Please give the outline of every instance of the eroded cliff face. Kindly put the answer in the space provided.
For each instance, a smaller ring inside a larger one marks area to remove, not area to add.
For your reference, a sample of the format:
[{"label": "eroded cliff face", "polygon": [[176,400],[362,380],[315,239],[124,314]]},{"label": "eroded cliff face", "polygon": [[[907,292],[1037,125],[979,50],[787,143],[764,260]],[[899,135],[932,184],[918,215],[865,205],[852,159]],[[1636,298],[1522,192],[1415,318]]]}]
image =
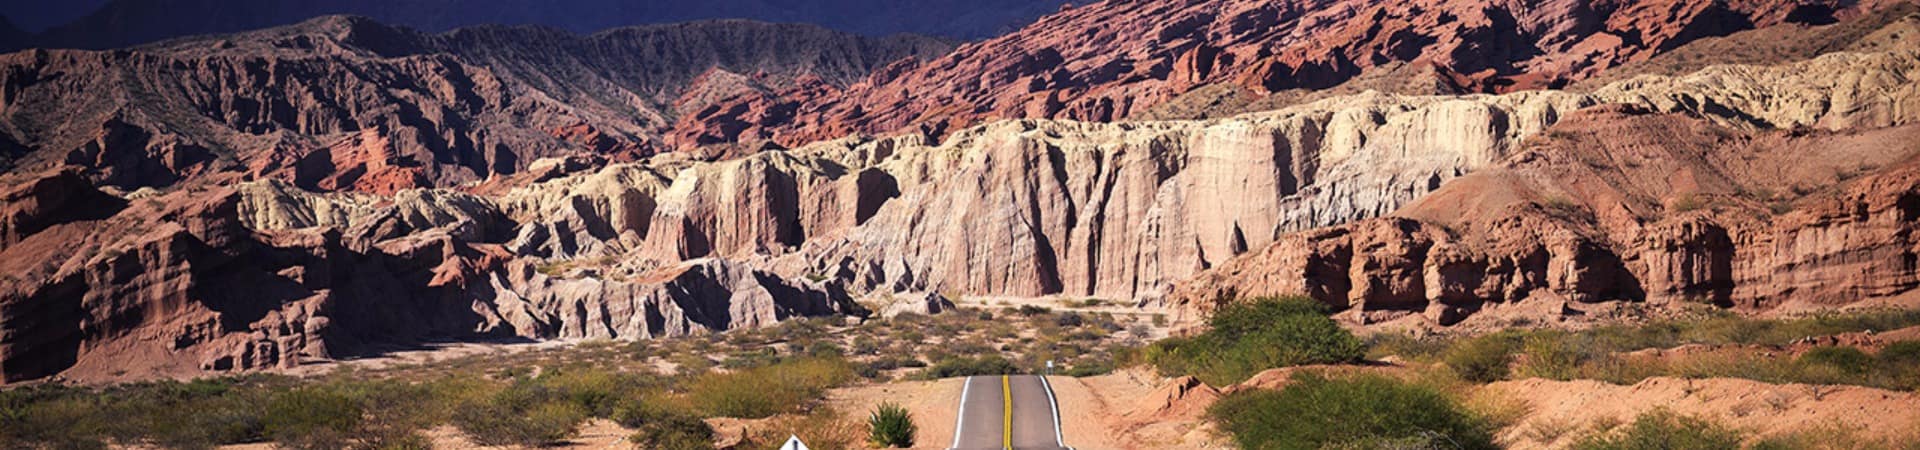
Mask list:
[{"label": "eroded cliff face", "polygon": [[1710,123],[1693,116],[1620,106],[1584,111],[1557,125],[1506,162],[1455,181],[1390,216],[1298,233],[1184,281],[1168,299],[1173,304],[1204,311],[1233,298],[1301,293],[1330,304],[1361,323],[1419,315],[1432,324],[1453,325],[1481,311],[1525,302],[1535,304],[1527,320],[1569,320],[1569,316],[1608,309],[1595,303],[1623,301],[1663,304],[1709,304],[1751,311],[1818,309],[1887,299],[1909,293],[1916,286],[1913,235],[1920,201],[1918,126],[1834,133],[1739,128]]},{"label": "eroded cliff face", "polygon": [[[1728,130],[1774,129],[1865,130],[1911,125],[1915,87],[1903,81],[1920,74],[1912,51],[1836,55],[1779,67],[1725,67],[1680,77],[1646,77],[1584,94],[1549,91],[1458,97],[1365,94],[1219,120],[1115,123],[1007,121],[959,131],[937,145],[918,135],[872,140],[836,140],[786,152],[763,153],[724,163],[691,163],[648,174],[671,180],[656,184],[615,184],[605,193],[568,192],[576,199],[548,204],[639,205],[620,209],[623,226],[582,232],[556,242],[590,242],[609,253],[659,261],[708,256],[759,259],[787,274],[848,279],[851,290],[951,290],[982,295],[1084,295],[1155,300],[1191,274],[1276,242],[1288,233],[1386,215],[1470,172],[1497,166],[1565,117],[1595,105],[1628,105],[1645,112],[1687,115]],[[524,189],[544,193],[591,182],[557,180]],[[569,179],[587,180],[642,169],[625,167]]]},{"label": "eroded cliff face", "polygon": [[[1920,118],[1920,49],[1892,44],[1782,64],[1719,66],[1683,75],[1635,77],[1591,90],[1436,96],[1361,93],[1221,119],[1101,122],[1019,120],[877,138],[859,135],[719,161],[677,152],[625,161],[581,154],[524,162],[525,170],[459,188],[336,190],[278,177],[248,181],[207,176],[163,190],[121,188],[102,165],[9,172],[0,186],[0,369],[7,380],[54,376],[87,379],[281,367],[436,339],[496,337],[639,339],[760,326],[793,317],[868,313],[852,299],[906,292],[1022,296],[1097,296],[1202,311],[1224,298],[1281,293],[1310,294],[1362,322],[1406,318],[1451,324],[1511,305],[1542,305],[1550,317],[1611,302],[1706,302],[1751,310],[1827,306],[1910,293],[1916,282],[1911,228],[1919,207],[1913,143]],[[393,135],[360,131],[340,151],[377,153]],[[115,167],[193,171],[195,158],[135,161]],[[118,160],[105,144],[91,161]]]},{"label": "eroded cliff face", "polygon": [[938,137],[995,120],[1028,118],[1106,122],[1133,118],[1190,116],[1150,112],[1167,104],[1226,102],[1198,110],[1241,111],[1273,109],[1332,90],[1389,89],[1411,94],[1495,93],[1562,86],[1711,37],[1752,29],[1849,19],[1893,1],[1549,1],[1186,0],[1101,2],[1060,11],[1007,36],[963,45],[913,36],[861,37],[808,26],[729,21],[620,28],[588,36],[532,27],[481,26],[432,35],[352,17],[326,17],[282,28],[177,40],[113,51],[29,50],[0,56],[0,164],[34,173],[69,164],[84,167],[97,182],[125,188],[167,187],[188,179],[219,184],[271,178],[310,190],[388,194],[409,188],[465,186],[522,173],[542,157],[592,157],[604,161],[635,161],[660,152],[685,152],[716,160],[862,133],[916,132]]},{"label": "eroded cliff face", "polygon": [[199,188],[121,199],[92,188],[75,169],[36,177],[7,194],[9,202],[7,245],[0,250],[0,368],[0,378],[11,381],[52,376],[91,381],[281,367],[368,353],[427,340],[492,338],[635,338],[684,335],[766,325],[789,317],[859,313],[842,291],[814,283],[792,281],[726,261],[672,263],[624,281],[560,279],[539,273],[534,262],[493,243],[505,239],[508,222],[489,201],[444,191],[409,191],[375,202],[349,196],[296,193],[277,183],[256,183],[233,188]]},{"label": "eroded cliff face", "polygon": [[[1251,100],[1333,88],[1356,81],[1375,87],[1403,86],[1416,94],[1496,93],[1559,87],[1703,39],[1771,25],[1824,22],[1854,16],[1891,2],[1765,1],[1717,2],[1659,0],[1633,1],[1447,1],[1292,0],[1284,1],[1181,0],[1097,2],[1053,14],[1009,35],[962,46],[942,58],[896,63],[845,89],[792,89],[784,92],[750,93],[721,107],[682,117],[667,139],[676,143],[770,141],[792,146],[858,132],[885,133],[909,128],[939,134],[998,119],[1065,119],[1100,122],[1136,118],[1204,86],[1231,85]],[[1405,84],[1369,78],[1407,79]]]},{"label": "eroded cliff face", "polygon": [[743,93],[801,85],[843,85],[895,60],[938,55],[951,48],[945,41],[911,36],[868,38],[810,26],[727,21],[622,28],[588,36],[532,27],[477,27],[430,35],[353,17],[334,16],[288,26],[222,36],[196,37],[113,51],[30,50],[0,55],[0,157],[8,169],[34,173],[67,164],[84,168],[97,183],[129,189],[170,186],[185,181],[220,183],[274,178],[308,190],[389,193],[416,187],[450,187],[523,172],[537,159],[552,156],[583,156],[630,161],[664,150],[658,132],[681,115]]}]

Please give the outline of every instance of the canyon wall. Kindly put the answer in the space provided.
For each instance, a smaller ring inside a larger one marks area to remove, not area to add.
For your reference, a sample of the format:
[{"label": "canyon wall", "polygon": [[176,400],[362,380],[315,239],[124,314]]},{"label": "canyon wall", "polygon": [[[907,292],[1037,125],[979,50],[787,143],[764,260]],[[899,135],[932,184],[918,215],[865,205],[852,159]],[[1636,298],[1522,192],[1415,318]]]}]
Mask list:
[{"label": "canyon wall", "polygon": [[[1636,76],[1589,89],[1457,95],[1349,94],[1223,118],[1102,122],[1026,119],[874,137],[859,134],[718,160],[703,152],[634,153],[509,152],[516,170],[480,178],[470,164],[502,160],[444,154],[400,156],[396,139],[441,142],[528,137],[493,121],[548,118],[499,105],[567,106],[519,77],[444,55],[364,56],[417,44],[336,19],[343,36],[306,45],[354,44],[354,58],[244,64],[210,56],[205,67],[147,52],[25,52],[3,56],[27,66],[71,69],[0,71],[9,119],[0,150],[26,149],[0,184],[0,378],[101,380],[282,367],[448,340],[644,338],[718,332],[805,316],[868,315],[859,298],[904,292],[999,296],[1097,296],[1203,312],[1225,299],[1271,294],[1310,294],[1362,322],[1408,318],[1451,324],[1491,317],[1507,305],[1548,305],[1544,317],[1606,313],[1595,304],[1695,302],[1758,311],[1859,304],[1909,294],[1917,279],[1911,226],[1920,210],[1913,162],[1920,100],[1920,16],[1909,15],[1861,42],[1882,42],[1804,60],[1710,67],[1684,74]],[[123,81],[201,108],[182,119],[171,109],[119,108],[144,98],[103,94],[69,102],[72,111],[112,119],[64,132],[17,108],[51,108],[53,95]],[[338,139],[322,147],[276,146],[273,153],[240,155],[223,146],[312,140],[284,129],[223,135],[247,123],[308,127]],[[261,78],[284,84],[272,102],[193,94],[178,83],[252,86]],[[155,85],[124,72],[80,70],[107,59],[195,73]],[[294,46],[313,33],[276,29],[237,46]],[[361,128],[362,119],[460,131],[409,134]],[[379,82],[305,85],[307,71]],[[283,108],[283,103],[322,99],[351,108]],[[186,138],[202,131],[235,138],[215,147]],[[219,168],[264,163],[245,172]]]}]

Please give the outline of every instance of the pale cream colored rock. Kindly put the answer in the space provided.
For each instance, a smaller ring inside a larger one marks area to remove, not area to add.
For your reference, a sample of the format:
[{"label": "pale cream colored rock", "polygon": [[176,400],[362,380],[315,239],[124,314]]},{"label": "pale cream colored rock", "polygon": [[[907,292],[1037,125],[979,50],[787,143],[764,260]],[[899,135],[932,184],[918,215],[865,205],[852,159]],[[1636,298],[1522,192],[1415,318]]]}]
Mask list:
[{"label": "pale cream colored rock", "polygon": [[[645,229],[572,225],[543,231],[522,224],[519,246],[529,242],[625,242],[602,250],[549,252],[561,257],[605,253],[661,262],[709,256],[764,261],[787,277],[824,274],[845,278],[853,291],[921,291],[938,288],[983,295],[1067,294],[1154,299],[1175,282],[1293,232],[1386,215],[1455,179],[1509,157],[1521,143],[1576,110],[1604,103],[1632,103],[1656,110],[1687,110],[1739,126],[1875,127],[1910,122],[1912,87],[1895,83],[1913,71],[1915,52],[1903,51],[1839,54],[1777,67],[1718,67],[1683,77],[1645,77],[1616,83],[1590,95],[1540,90],[1504,95],[1404,96],[1367,92],[1276,110],[1214,120],[1095,123],[1034,120],[1001,121],[954,132],[935,146],[918,134],[886,138],[853,137],[717,163],[663,160],[542,183],[591,187],[586,179],[641,169],[653,175],[644,182],[627,177],[596,189],[598,198],[643,195],[607,204],[654,205],[644,220],[632,215],[645,207],[553,208],[563,201],[539,200],[546,208],[504,207],[523,222],[646,223]],[[1565,246],[1543,282],[1568,292],[1605,278],[1579,262],[1586,250]],[[1369,300],[1393,302],[1424,297],[1409,285],[1358,286]],[[1487,280],[1484,285],[1437,287],[1444,297],[1521,289],[1519,280]],[[1887,93],[1879,96],[1847,95],[1849,91]]]}]

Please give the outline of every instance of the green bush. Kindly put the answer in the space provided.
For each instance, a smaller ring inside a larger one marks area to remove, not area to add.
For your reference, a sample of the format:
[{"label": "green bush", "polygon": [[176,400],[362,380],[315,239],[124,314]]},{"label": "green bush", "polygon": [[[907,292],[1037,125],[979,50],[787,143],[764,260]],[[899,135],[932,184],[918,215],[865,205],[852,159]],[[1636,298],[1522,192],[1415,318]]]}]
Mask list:
[{"label": "green bush", "polygon": [[1902,341],[1889,344],[1880,350],[1877,356],[1884,363],[1890,366],[1911,368],[1920,367],[1920,341]]},{"label": "green bush", "polygon": [[351,441],[363,418],[363,410],[358,402],[333,388],[326,386],[314,386],[294,389],[275,395],[269,403],[264,425],[266,434],[281,447],[301,449],[336,449],[346,447]]},{"label": "green bush", "polygon": [[1021,305],[1016,309],[1016,313],[1023,316],[1029,316],[1029,317],[1047,314],[1051,312],[1049,308],[1031,305]]},{"label": "green bush", "polygon": [[68,394],[63,388],[43,389],[28,388],[17,391],[0,392],[0,401],[0,444],[7,448],[96,449],[107,449],[103,434],[108,430],[100,415],[100,407],[96,401],[80,395]]},{"label": "green bush", "polygon": [[825,390],[845,383],[856,376],[853,365],[838,357],[794,359],[766,366],[725,373],[709,373],[698,377],[690,383],[689,398],[697,409],[709,416],[744,418],[765,418],[779,413],[795,411],[808,402],[821,397]]},{"label": "green bush", "polygon": [[1145,350],[1144,358],[1166,376],[1192,375],[1210,384],[1223,385],[1240,382],[1263,370],[1296,365],[1358,362],[1364,355],[1364,343],[1326,316],[1327,311],[1324,305],[1304,297],[1278,298],[1262,298],[1230,304],[1213,313],[1208,331],[1190,338],[1170,338],[1157,342]]},{"label": "green bush", "polygon": [[460,406],[451,417],[452,424],[479,444],[495,446],[542,446],[566,440],[589,415],[585,408],[566,398],[558,391],[530,380],[521,380],[489,396]]},{"label": "green bush", "polygon": [[712,448],[714,430],[685,406],[670,402],[664,398],[648,395],[628,399],[615,408],[610,418],[617,423],[636,432],[628,439],[643,448],[672,450]]},{"label": "green bush", "polygon": [[1849,375],[1863,374],[1872,369],[1874,358],[1855,347],[1833,346],[1824,346],[1811,349],[1801,355],[1798,359],[1800,363],[1817,367],[1827,367]]},{"label": "green bush", "polygon": [[1104,375],[1110,373],[1116,369],[1114,360],[1109,359],[1089,359],[1087,360],[1077,361],[1061,374],[1072,377],[1086,377]]},{"label": "green bush", "polygon": [[[104,433],[116,442],[149,444],[155,446],[178,449],[197,449],[212,448],[219,445],[261,441],[265,439],[264,417],[272,393],[260,388],[237,388],[232,379],[208,379],[189,382],[163,381],[122,385],[85,394],[102,398],[100,416],[113,418]],[[180,411],[194,411],[194,414],[181,414]]]},{"label": "green bush", "polygon": [[684,415],[674,415],[647,422],[634,428],[637,432],[628,439],[642,448],[664,450],[696,450],[713,448],[714,430],[700,418]]},{"label": "green bush", "polygon": [[935,379],[970,376],[987,375],[1000,375],[1021,373],[1018,367],[1004,357],[997,355],[986,355],[975,358],[952,356],[944,358],[922,370],[918,378],[923,379]]},{"label": "green bush", "polygon": [[[155,404],[158,408],[165,408],[172,413],[149,412],[132,414],[144,429],[144,439],[162,447],[178,449],[203,449],[229,444],[236,444],[261,440],[265,435],[265,417],[267,412],[263,406],[264,402],[249,395],[223,395],[210,397],[185,399]],[[179,414],[178,411],[193,411],[193,414]]]},{"label": "green bush", "polygon": [[395,450],[427,448],[431,445],[420,432],[444,421],[444,408],[436,407],[439,402],[429,386],[395,381],[347,382],[340,388],[343,393],[356,401],[364,414],[359,425],[354,431],[358,448]]},{"label": "green bush", "polygon": [[1606,432],[1587,437],[1575,443],[1571,449],[1582,450],[1720,450],[1740,448],[1741,438],[1736,431],[1703,419],[1676,414],[1666,410],[1657,410],[1640,415],[1622,431]]},{"label": "green bush", "polygon": [[1376,375],[1366,375],[1343,379],[1330,379],[1310,372],[1294,375],[1293,384],[1280,391],[1258,390],[1244,391],[1226,396],[1209,409],[1209,415],[1241,448],[1274,450],[1340,448],[1379,448],[1393,444],[1446,442],[1441,448],[1478,449],[1495,449],[1489,425],[1437,389]]},{"label": "green bush", "polygon": [[917,427],[908,411],[899,405],[889,402],[883,402],[870,415],[868,419],[869,430],[869,441],[875,445],[884,448],[908,448],[913,446]]},{"label": "green bush", "polygon": [[653,376],[624,373],[592,367],[578,366],[560,368],[546,371],[533,381],[546,389],[552,390],[553,394],[575,404],[592,417],[609,417],[620,403],[627,398],[638,395],[639,391],[660,386],[662,382]]},{"label": "green bush", "polygon": [[1466,340],[1448,349],[1442,358],[1447,367],[1464,380],[1483,383],[1504,380],[1509,374],[1515,345],[1511,336],[1503,334],[1495,334]]},{"label": "green bush", "polygon": [[1583,369],[1591,362],[1608,356],[1596,350],[1590,337],[1565,332],[1544,331],[1526,336],[1520,340],[1520,351],[1524,357],[1524,362],[1518,369],[1521,375],[1527,377],[1536,377],[1560,380],[1569,380],[1581,377]]}]

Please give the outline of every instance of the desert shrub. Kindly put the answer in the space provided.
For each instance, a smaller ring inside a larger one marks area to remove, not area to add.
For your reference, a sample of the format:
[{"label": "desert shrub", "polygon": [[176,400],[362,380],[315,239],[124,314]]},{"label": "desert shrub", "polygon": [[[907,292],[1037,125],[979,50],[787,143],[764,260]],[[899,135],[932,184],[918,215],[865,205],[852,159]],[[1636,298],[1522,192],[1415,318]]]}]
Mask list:
[{"label": "desert shrub", "polygon": [[589,415],[595,417],[609,417],[616,406],[639,390],[661,383],[651,377],[588,367],[568,367],[545,372],[535,380],[582,409]]},{"label": "desert shrub", "polygon": [[101,406],[93,399],[65,388],[25,388],[0,392],[0,444],[7,448],[101,449],[108,448],[102,438],[108,427],[100,419]]},{"label": "desert shrub", "polygon": [[667,358],[667,361],[675,365],[677,373],[684,375],[695,375],[708,372],[716,365],[714,361],[701,354],[695,353],[683,353],[673,355]]},{"label": "desert shrub", "polygon": [[1047,314],[1051,312],[1050,308],[1032,305],[1020,305],[1015,311],[1017,314],[1030,317]]},{"label": "desert shrub", "polygon": [[1210,327],[1205,333],[1189,338],[1169,338],[1155,343],[1145,351],[1144,357],[1167,376],[1192,375],[1210,384],[1221,385],[1238,383],[1265,369],[1307,364],[1344,363],[1359,361],[1364,353],[1364,346],[1360,340],[1327,317],[1324,305],[1303,297],[1263,298],[1233,303],[1216,311],[1209,321]]},{"label": "desert shrub", "polygon": [[348,383],[341,389],[360,406],[363,416],[355,431],[357,447],[376,449],[405,449],[426,448],[430,445],[420,431],[431,427],[444,420],[444,408],[435,406],[440,401],[429,386],[409,384],[394,381]]},{"label": "desert shrub", "polygon": [[851,343],[851,353],[857,355],[874,355],[879,353],[880,347],[878,339],[868,335],[859,335],[854,338]]},{"label": "desert shrub", "polygon": [[1880,350],[1877,355],[1878,359],[1885,364],[1894,367],[1920,367],[1920,341],[1902,341],[1889,344]]},{"label": "desert shrub", "polygon": [[623,400],[614,410],[609,419],[636,432],[628,439],[642,448],[672,450],[713,448],[714,431],[686,405],[671,400],[667,397],[651,394],[644,394]]},{"label": "desert shrub", "polygon": [[[96,392],[88,391],[88,395],[103,398],[100,415],[113,418],[104,433],[117,442],[150,444],[161,447],[179,449],[204,449],[220,445],[259,441],[264,439],[264,418],[271,393],[256,387],[238,387],[234,379],[204,379],[187,382],[163,381],[122,385]],[[191,410],[194,414],[180,414]]]},{"label": "desert shrub", "polygon": [[897,404],[889,402],[883,402],[870,414],[868,419],[869,433],[868,440],[875,445],[884,448],[908,448],[913,446],[917,427],[913,420],[910,412]]},{"label": "desert shrub", "polygon": [[935,379],[967,376],[1016,374],[1022,372],[1012,362],[1001,356],[996,354],[980,356],[976,358],[970,357],[952,356],[944,358],[922,370],[917,378],[924,379]]},{"label": "desert shrub", "polygon": [[1875,359],[1856,347],[1836,346],[1823,346],[1811,349],[1802,354],[1798,359],[1800,363],[1812,366],[1830,368],[1844,374],[1860,375],[1871,369]]},{"label": "desert shrub", "polygon": [[1279,391],[1259,390],[1244,391],[1227,396],[1210,408],[1208,414],[1243,449],[1268,449],[1378,448],[1382,445],[1398,443],[1447,443],[1440,448],[1494,449],[1490,426],[1436,388],[1375,375],[1366,375],[1343,379],[1330,379],[1312,372],[1294,375],[1293,384]]},{"label": "desert shrub", "polygon": [[636,432],[628,439],[642,448],[665,450],[696,450],[713,448],[714,431],[707,423],[694,416],[686,415],[674,415],[646,422],[633,428]]},{"label": "desert shrub", "polygon": [[585,422],[589,412],[579,404],[569,400],[559,391],[531,380],[521,380],[477,401],[470,401],[456,409],[451,418],[452,424],[479,444],[498,446],[541,446],[564,440],[572,435],[580,423]]},{"label": "desert shrub", "polygon": [[1590,337],[1571,333],[1547,331],[1528,335],[1520,340],[1520,352],[1524,357],[1523,362],[1518,369],[1521,376],[1565,380],[1578,378],[1590,362],[1605,357],[1592,343]]},{"label": "desert shrub", "polygon": [[843,357],[846,353],[842,347],[832,342],[826,341],[817,341],[807,346],[805,352],[807,356],[816,357]]},{"label": "desert shrub", "polygon": [[867,448],[864,442],[865,434],[861,423],[849,419],[835,410],[823,408],[803,415],[783,415],[774,417],[757,429],[750,430],[738,448],[778,448],[790,437],[797,437],[811,449],[824,450],[851,450]]},{"label": "desert shrub", "polygon": [[[1668,348],[1689,344],[1723,345],[1728,344],[1785,345],[1802,338],[1868,330],[1885,330],[1920,325],[1920,310],[1892,310],[1847,314],[1830,313],[1785,320],[1754,319],[1727,312],[1717,312],[1690,318],[1658,321],[1642,324],[1626,324],[1601,326],[1579,331],[1536,330],[1528,331],[1509,331],[1498,334],[1514,343],[1524,343],[1532,339],[1549,339],[1541,342],[1569,343],[1577,347],[1572,353],[1543,353],[1544,346],[1528,352],[1531,360],[1536,353],[1551,356],[1588,356],[1588,363],[1605,363],[1590,356],[1657,348]],[[1417,360],[1440,357],[1462,345],[1472,345],[1477,338],[1419,339],[1397,334],[1376,334],[1368,339],[1374,356],[1397,355]],[[1550,364],[1532,370],[1554,371]]]},{"label": "desert shrub", "polygon": [[1781,345],[1810,336],[1820,336],[1868,330],[1888,330],[1920,325],[1920,310],[1892,310],[1850,314],[1830,313],[1787,320],[1771,320],[1747,318],[1729,314],[1718,316],[1702,321],[1680,324],[1684,343]]},{"label": "desert shrub", "polygon": [[688,395],[695,407],[707,415],[743,418],[762,418],[796,410],[811,400],[819,398],[826,389],[843,384],[856,376],[853,365],[838,357],[793,359],[772,365],[725,373],[709,373],[700,376],[691,383]]},{"label": "desert shrub", "polygon": [[1848,426],[1837,422],[1808,427],[1781,433],[1773,433],[1751,443],[1746,449],[1753,450],[1911,450],[1920,449],[1920,440],[1912,440],[1920,435],[1909,435],[1903,438],[1876,438],[1861,433],[1862,429]]},{"label": "desert shrub", "polygon": [[1598,433],[1576,442],[1571,448],[1578,450],[1645,450],[1650,449],[1673,450],[1720,450],[1741,448],[1741,438],[1737,432],[1724,426],[1699,418],[1681,415],[1664,410],[1656,410],[1641,415],[1622,430]]},{"label": "desert shrub", "polygon": [[1114,360],[1110,358],[1090,358],[1077,361],[1071,365],[1066,371],[1062,372],[1063,375],[1074,377],[1085,377],[1102,375],[1110,373],[1116,369]]},{"label": "desert shrub", "polygon": [[1392,355],[1407,360],[1422,361],[1431,361],[1436,359],[1449,348],[1453,342],[1446,339],[1430,337],[1421,338],[1401,333],[1380,332],[1369,335],[1364,340],[1367,351],[1367,359],[1381,359]]},{"label": "desert shrub", "polygon": [[348,447],[363,418],[363,410],[357,401],[330,386],[314,386],[293,389],[274,395],[268,404],[267,413],[264,421],[265,433],[281,447],[301,449],[334,449]]},{"label": "desert shrub", "polygon": [[[135,415],[143,422],[145,439],[159,446],[178,449],[197,449],[256,441],[264,438],[266,413],[261,400],[237,394],[219,396],[183,399],[165,404],[170,414],[157,411]],[[193,411],[193,414],[179,414],[178,411]]]},{"label": "desert shrub", "polygon": [[736,370],[771,365],[777,363],[783,359],[774,348],[766,347],[757,350],[743,351],[730,354],[720,362],[719,367],[731,370]]},{"label": "desert shrub", "polygon": [[1505,334],[1495,334],[1465,340],[1449,349],[1444,353],[1443,360],[1447,367],[1461,378],[1469,381],[1485,383],[1505,379],[1509,374],[1515,344],[1512,336]]}]

